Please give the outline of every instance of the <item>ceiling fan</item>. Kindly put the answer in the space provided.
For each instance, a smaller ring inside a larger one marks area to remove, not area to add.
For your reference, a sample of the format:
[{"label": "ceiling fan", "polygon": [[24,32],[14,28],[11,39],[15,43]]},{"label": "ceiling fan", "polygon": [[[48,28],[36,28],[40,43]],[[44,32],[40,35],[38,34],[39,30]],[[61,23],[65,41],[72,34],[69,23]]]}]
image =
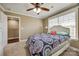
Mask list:
[{"label": "ceiling fan", "polygon": [[31,11],[32,10],[38,14],[39,16],[39,14],[42,10],[45,11],[49,11],[49,9],[44,7],[41,7],[42,4],[45,4],[43,3],[30,3],[35,7],[25,10],[27,11]]}]

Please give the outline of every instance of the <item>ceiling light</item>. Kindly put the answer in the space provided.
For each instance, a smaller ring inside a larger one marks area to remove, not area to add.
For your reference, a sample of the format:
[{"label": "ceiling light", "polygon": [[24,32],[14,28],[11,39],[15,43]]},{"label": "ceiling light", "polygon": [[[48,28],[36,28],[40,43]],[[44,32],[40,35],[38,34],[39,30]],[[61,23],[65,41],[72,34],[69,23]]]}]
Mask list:
[{"label": "ceiling light", "polygon": [[41,12],[41,9],[39,8],[34,8],[33,11],[37,13],[37,14]]}]

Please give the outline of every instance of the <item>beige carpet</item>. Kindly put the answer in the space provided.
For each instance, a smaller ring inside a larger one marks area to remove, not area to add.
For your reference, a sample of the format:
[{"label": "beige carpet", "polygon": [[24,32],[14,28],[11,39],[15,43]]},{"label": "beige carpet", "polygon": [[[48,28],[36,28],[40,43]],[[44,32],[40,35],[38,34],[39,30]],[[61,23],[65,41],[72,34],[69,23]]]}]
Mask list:
[{"label": "beige carpet", "polygon": [[[67,50],[63,52],[60,56],[79,56],[79,52],[77,51],[71,50],[73,49],[68,48]],[[79,49],[79,39],[78,41],[72,40],[70,42],[70,46],[74,47],[75,48]]]},{"label": "beige carpet", "polygon": [[18,42],[14,43],[8,44],[8,46],[6,46],[5,50],[4,48],[4,56],[27,56],[25,55],[29,56],[30,55],[29,50],[29,49],[25,47],[26,43],[27,42]]},{"label": "beige carpet", "polygon": [[72,40],[71,39],[70,44],[71,46],[79,49],[79,39],[78,41]]},{"label": "beige carpet", "polygon": [[77,51],[72,50],[74,49],[69,48],[63,52],[60,56],[79,56],[79,52]]}]

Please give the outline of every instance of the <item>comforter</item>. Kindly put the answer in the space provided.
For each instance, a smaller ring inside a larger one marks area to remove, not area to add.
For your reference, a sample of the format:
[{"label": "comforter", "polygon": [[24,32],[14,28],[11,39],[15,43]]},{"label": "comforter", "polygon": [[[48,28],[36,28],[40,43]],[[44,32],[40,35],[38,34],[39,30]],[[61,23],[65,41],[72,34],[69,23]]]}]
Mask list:
[{"label": "comforter", "polygon": [[69,36],[65,35],[53,35],[47,34],[41,33],[43,34],[36,34],[29,37],[27,42],[28,44],[29,50],[31,55],[36,56],[34,55],[42,56],[46,56],[50,55],[50,53],[52,50],[53,49],[60,44],[65,41],[69,39]]}]

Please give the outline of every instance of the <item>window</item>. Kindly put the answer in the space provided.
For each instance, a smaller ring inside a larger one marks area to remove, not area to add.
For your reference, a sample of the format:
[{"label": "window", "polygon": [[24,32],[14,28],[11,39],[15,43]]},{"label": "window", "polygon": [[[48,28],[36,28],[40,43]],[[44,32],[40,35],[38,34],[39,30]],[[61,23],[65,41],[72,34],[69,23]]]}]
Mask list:
[{"label": "window", "polygon": [[55,18],[51,20],[50,19],[48,27],[50,28],[56,25],[58,25],[58,18]]},{"label": "window", "polygon": [[70,34],[71,38],[75,39],[76,37],[76,24],[75,20],[76,20],[75,16],[75,12],[74,12],[64,15],[58,17],[50,20],[48,22],[48,26],[49,30],[52,26],[59,25],[61,25],[65,27],[70,28]]}]

